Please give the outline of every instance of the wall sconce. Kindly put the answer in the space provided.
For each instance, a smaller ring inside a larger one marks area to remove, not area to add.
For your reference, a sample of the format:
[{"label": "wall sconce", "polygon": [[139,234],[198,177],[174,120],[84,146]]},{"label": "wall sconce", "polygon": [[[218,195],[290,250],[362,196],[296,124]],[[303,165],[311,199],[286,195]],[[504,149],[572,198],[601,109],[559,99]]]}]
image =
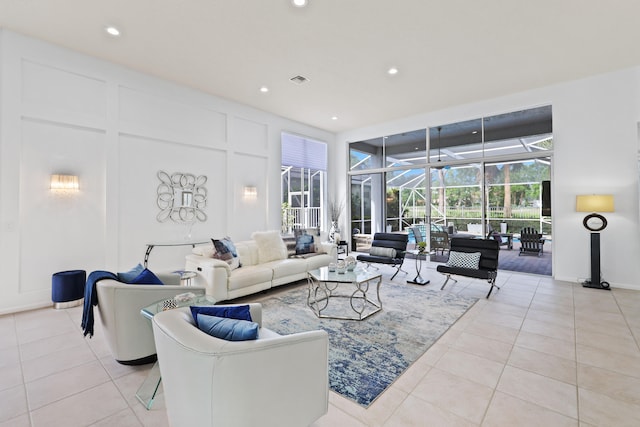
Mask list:
[{"label": "wall sconce", "polygon": [[243,192],[244,199],[249,200],[253,200],[257,199],[257,188],[254,186],[245,186]]},{"label": "wall sconce", "polygon": [[600,231],[606,228],[607,224],[606,218],[596,212],[614,212],[614,199],[613,195],[576,195],[576,212],[591,212],[583,220],[584,227],[591,231],[591,279],[582,284],[585,287],[610,290],[610,286],[608,282],[602,280],[600,265]]},{"label": "wall sconce", "polygon": [[70,191],[74,192],[79,191],[79,181],[77,176],[70,175],[52,174],[50,182],[50,189],[53,191]]}]

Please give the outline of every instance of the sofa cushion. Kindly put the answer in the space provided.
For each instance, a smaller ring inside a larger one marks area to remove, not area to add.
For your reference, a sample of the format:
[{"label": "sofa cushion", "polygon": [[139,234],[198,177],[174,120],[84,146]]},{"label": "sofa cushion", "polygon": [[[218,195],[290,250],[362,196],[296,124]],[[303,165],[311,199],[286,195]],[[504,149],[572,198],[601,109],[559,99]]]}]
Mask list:
[{"label": "sofa cushion", "polygon": [[226,237],[222,239],[212,239],[215,250],[212,257],[224,261],[229,265],[232,270],[237,268],[241,266],[239,257],[235,245],[229,237]]},{"label": "sofa cushion", "polygon": [[252,237],[256,242],[258,246],[258,251],[259,263],[261,264],[272,261],[286,259],[287,257],[287,249],[278,231],[267,231],[265,232],[253,232]]},{"label": "sofa cushion", "polygon": [[466,252],[462,252],[450,251],[448,260],[447,265],[451,267],[455,267],[471,269],[478,269],[480,260],[481,254],[480,252],[474,252],[470,253]]},{"label": "sofa cushion", "polygon": [[130,282],[130,284],[150,284],[163,285],[163,283],[154,273],[149,270],[145,268],[137,277]]},{"label": "sofa cushion", "polygon": [[238,341],[253,340],[257,339],[259,326],[256,322],[212,316],[200,314],[197,321],[198,328],[204,332],[214,337],[230,341]]},{"label": "sofa cushion", "polygon": [[201,314],[212,316],[222,317],[241,320],[252,321],[249,305],[239,305],[229,306],[221,305],[199,306],[190,306],[190,310],[195,322],[198,323],[198,316]]},{"label": "sofa cushion", "polygon": [[209,258],[213,258],[213,254],[215,253],[215,249],[213,245],[209,245],[198,245],[193,247],[192,250],[192,254],[193,254]]},{"label": "sofa cushion", "polygon": [[307,271],[317,269],[326,266],[330,263],[334,261],[334,258],[329,255],[325,253],[318,253],[314,254],[302,255],[304,257],[307,264]]},{"label": "sofa cushion", "polygon": [[274,280],[289,276],[297,275],[303,273],[307,272],[307,261],[304,259],[291,258],[283,260],[275,261],[265,264],[264,266],[273,269],[273,278]]},{"label": "sofa cushion", "polygon": [[232,274],[228,277],[227,290],[235,290],[265,283],[270,283],[273,278],[273,269],[267,266],[259,264],[251,267],[244,266],[239,269],[233,270]]}]

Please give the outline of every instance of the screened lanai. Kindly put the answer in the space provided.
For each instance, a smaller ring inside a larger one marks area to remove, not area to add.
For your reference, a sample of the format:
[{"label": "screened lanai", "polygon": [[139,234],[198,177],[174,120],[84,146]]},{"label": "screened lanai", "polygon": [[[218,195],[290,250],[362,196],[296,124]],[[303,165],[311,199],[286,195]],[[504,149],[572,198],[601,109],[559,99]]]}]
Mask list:
[{"label": "screened lanai", "polygon": [[550,194],[553,139],[551,121],[551,107],[547,106],[376,138],[350,144],[350,164],[351,232],[359,234],[372,234],[378,231],[401,232],[416,224],[423,230],[423,238],[428,242],[430,231],[447,232],[451,234],[484,237],[493,230],[503,235],[511,247],[523,228],[530,227],[542,233],[548,241],[552,240]]}]

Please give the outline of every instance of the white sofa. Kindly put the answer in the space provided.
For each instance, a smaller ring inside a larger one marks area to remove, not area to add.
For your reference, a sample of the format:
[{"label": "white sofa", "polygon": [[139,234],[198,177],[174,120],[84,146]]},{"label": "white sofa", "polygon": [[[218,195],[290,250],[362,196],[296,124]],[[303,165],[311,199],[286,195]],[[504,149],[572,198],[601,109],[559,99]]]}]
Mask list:
[{"label": "white sofa", "polygon": [[99,315],[108,346],[114,358],[122,364],[133,365],[155,362],[156,350],[150,321],[141,315],[141,309],[163,299],[169,299],[186,292],[192,292],[197,295],[204,295],[205,289],[201,287],[187,287],[179,285],[179,275],[157,275],[166,285],[139,285],[122,283],[116,280],[108,279],[101,280],[96,283]]},{"label": "white sofa", "polygon": [[[225,301],[252,294],[275,287],[307,278],[307,272],[327,265],[337,260],[337,249],[335,244],[326,241],[326,233],[322,232],[317,236],[317,230],[308,230],[309,234],[314,234],[315,253],[298,257],[293,257],[285,251],[278,259],[264,262],[263,249],[255,239],[244,241],[234,242],[240,261],[241,267],[232,270],[226,262],[211,257],[213,246],[199,246],[195,248],[192,254],[186,256],[186,263],[185,270],[197,272],[197,276],[194,280],[194,285],[207,287],[206,293],[211,296],[217,301]],[[295,246],[295,238],[284,238],[293,242]],[[283,239],[282,244],[287,247]]]},{"label": "white sofa", "polygon": [[328,334],[324,331],[318,330],[286,335],[280,335],[262,326],[261,304],[250,304],[251,317],[260,327],[257,340],[245,341],[227,341],[210,336],[196,328],[188,307],[157,313],[152,321],[169,422],[173,427],[210,426],[243,427],[263,426],[268,427],[297,427],[308,426],[328,411]]}]

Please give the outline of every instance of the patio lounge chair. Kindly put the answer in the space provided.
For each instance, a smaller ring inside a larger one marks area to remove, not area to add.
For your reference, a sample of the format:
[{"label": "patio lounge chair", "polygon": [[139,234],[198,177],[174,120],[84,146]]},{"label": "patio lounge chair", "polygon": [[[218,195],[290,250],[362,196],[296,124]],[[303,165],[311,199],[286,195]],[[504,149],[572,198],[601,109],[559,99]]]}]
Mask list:
[{"label": "patio lounge chair", "polygon": [[397,269],[391,278],[391,281],[401,269],[405,257],[408,240],[408,234],[402,233],[375,233],[369,254],[361,254],[357,256],[357,260],[365,262],[369,265],[372,263],[377,263],[390,265]]},{"label": "patio lounge chair", "polygon": [[[450,257],[447,264],[442,264],[437,266],[436,270],[447,277],[441,288],[442,291],[450,279],[456,282],[458,281],[450,276],[456,275],[479,279],[487,280],[491,287],[486,297],[489,297],[494,287],[501,289],[496,284],[499,256],[499,244],[496,240],[488,239],[478,239],[452,238],[451,243]],[[458,259],[462,259],[461,253],[471,256],[480,253],[479,259],[476,258],[477,265],[471,266],[464,262],[460,265],[456,265],[453,261],[453,254],[455,253]]]},{"label": "patio lounge chair", "polygon": [[521,246],[519,255],[526,254],[533,254],[539,256],[541,256],[543,252],[543,248],[545,240],[542,238],[542,234],[537,232],[538,231],[531,227],[526,227],[521,230],[521,234],[520,238]]}]

